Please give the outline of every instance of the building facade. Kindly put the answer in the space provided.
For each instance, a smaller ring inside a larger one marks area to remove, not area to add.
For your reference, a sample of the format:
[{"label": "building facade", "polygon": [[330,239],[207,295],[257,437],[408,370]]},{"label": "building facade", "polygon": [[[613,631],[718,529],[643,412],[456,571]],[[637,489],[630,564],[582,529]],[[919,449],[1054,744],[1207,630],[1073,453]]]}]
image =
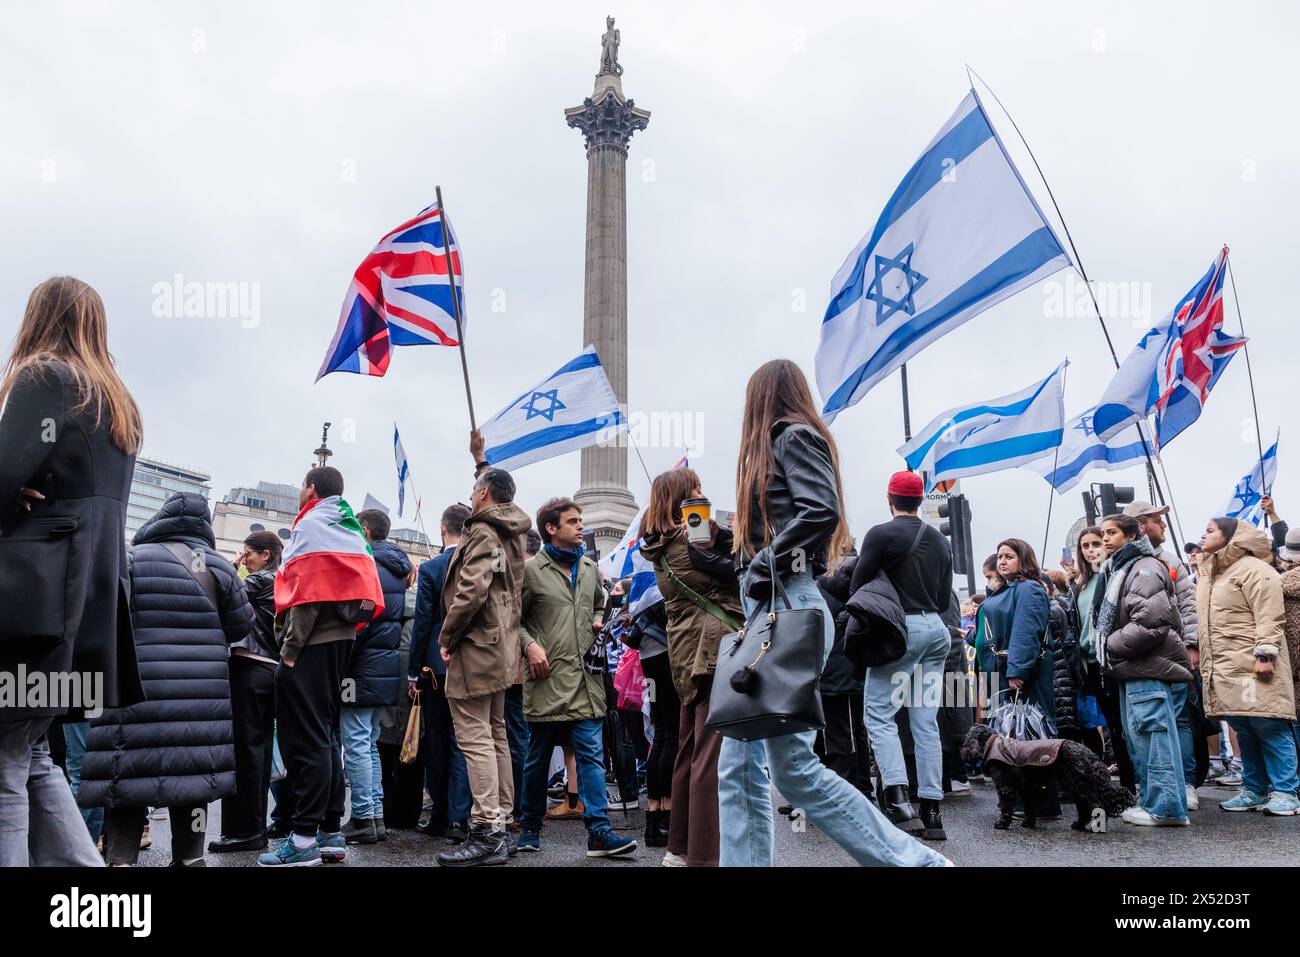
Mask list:
[{"label": "building facade", "polygon": [[210,499],[210,474],[141,455],[137,457],[126,509],[126,538],[129,543],[140,527],[155,515],[170,496],[176,492],[199,494],[205,499]]}]

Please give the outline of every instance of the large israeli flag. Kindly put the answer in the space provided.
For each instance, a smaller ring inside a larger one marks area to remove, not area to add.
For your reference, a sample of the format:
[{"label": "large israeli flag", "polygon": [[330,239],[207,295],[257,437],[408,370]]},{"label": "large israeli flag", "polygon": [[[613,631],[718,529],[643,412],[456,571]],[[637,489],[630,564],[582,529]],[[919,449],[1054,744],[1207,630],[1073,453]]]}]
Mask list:
[{"label": "large israeli flag", "polygon": [[1023,465],[1056,448],[1062,443],[1064,422],[1063,387],[1065,361],[1045,379],[1020,391],[988,402],[950,409],[938,416],[910,441],[898,449],[909,469],[928,473],[929,488],[944,480],[982,474]]},{"label": "large israeli flag", "polygon": [[640,553],[640,528],[645,512],[644,506],[637,514],[619,544],[600,560],[598,567],[605,577],[614,581],[630,577],[631,583],[628,595],[629,613],[634,617],[662,599],[652,565]]},{"label": "large israeli flag", "polygon": [[816,359],[816,376],[826,422],[863,397],[879,381],[938,338],[1007,297],[1072,263],[995,134],[977,95],[972,90],[890,197],[874,228],[850,254],[834,278]]},{"label": "large israeli flag", "polygon": [[1094,409],[1089,409],[1067,422],[1062,445],[1023,467],[1042,476],[1061,494],[1075,487],[1084,475],[1094,470],[1114,470],[1134,466],[1145,461],[1146,453],[1138,425],[1134,424],[1122,430],[1108,442],[1102,441],[1096,432],[1093,422]]},{"label": "large israeli flag", "polygon": [[1232,496],[1217,514],[1224,517],[1229,517],[1258,526],[1263,524],[1264,514],[1261,502],[1263,496],[1269,494],[1276,480],[1278,440],[1275,436],[1275,442],[1263,455],[1262,460],[1257,458],[1251,472],[1244,476],[1237,485]]},{"label": "large israeli flag", "polygon": [[492,465],[509,470],[606,441],[627,429],[627,422],[607,378],[593,344],[588,346],[581,354],[534,387],[522,393],[518,398],[481,427],[485,445],[485,457]]}]

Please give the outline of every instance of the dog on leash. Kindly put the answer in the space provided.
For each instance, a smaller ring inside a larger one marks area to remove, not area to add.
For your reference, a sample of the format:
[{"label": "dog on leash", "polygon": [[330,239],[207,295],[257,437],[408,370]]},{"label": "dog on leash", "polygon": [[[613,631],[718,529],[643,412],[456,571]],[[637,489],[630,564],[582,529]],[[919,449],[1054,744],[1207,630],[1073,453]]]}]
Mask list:
[{"label": "dog on leash", "polygon": [[1107,766],[1083,744],[1062,740],[1053,763],[1016,765],[985,757],[996,733],[986,724],[974,724],[968,733],[961,749],[961,755],[970,765],[981,761],[994,784],[999,804],[999,818],[993,827],[1006,830],[1010,825],[1017,800],[1023,810],[1022,826],[1029,829],[1036,826],[1035,810],[1043,789],[1050,781],[1056,781],[1059,789],[1074,801],[1078,819],[1071,824],[1072,829],[1085,832],[1101,829],[1091,826],[1096,808],[1108,815],[1118,818],[1124,810],[1136,803],[1134,796],[1125,789],[1111,782]]}]

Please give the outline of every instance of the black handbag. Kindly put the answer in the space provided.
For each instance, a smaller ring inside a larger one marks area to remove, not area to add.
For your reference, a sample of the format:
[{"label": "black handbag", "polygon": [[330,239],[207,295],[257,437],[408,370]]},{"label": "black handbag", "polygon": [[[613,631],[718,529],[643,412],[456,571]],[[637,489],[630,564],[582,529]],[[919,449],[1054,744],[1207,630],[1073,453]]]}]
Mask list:
[{"label": "black handbag", "polygon": [[720,648],[710,697],[707,729],[736,740],[757,740],[824,728],[825,722],[819,688],[824,652],[824,608],[793,608],[779,576],[773,576],[773,600],[768,612],[756,612],[739,634],[725,637]]}]

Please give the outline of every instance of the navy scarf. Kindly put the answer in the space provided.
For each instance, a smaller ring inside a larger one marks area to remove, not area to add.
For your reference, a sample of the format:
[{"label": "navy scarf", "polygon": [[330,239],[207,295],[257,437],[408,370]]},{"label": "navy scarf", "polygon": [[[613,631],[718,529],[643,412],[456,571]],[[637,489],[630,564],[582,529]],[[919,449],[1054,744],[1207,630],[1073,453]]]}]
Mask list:
[{"label": "navy scarf", "polygon": [[571,590],[576,591],[576,587],[580,568],[580,562],[585,553],[585,544],[581,544],[574,548],[564,548],[547,542],[542,548],[554,562],[571,566]]}]

